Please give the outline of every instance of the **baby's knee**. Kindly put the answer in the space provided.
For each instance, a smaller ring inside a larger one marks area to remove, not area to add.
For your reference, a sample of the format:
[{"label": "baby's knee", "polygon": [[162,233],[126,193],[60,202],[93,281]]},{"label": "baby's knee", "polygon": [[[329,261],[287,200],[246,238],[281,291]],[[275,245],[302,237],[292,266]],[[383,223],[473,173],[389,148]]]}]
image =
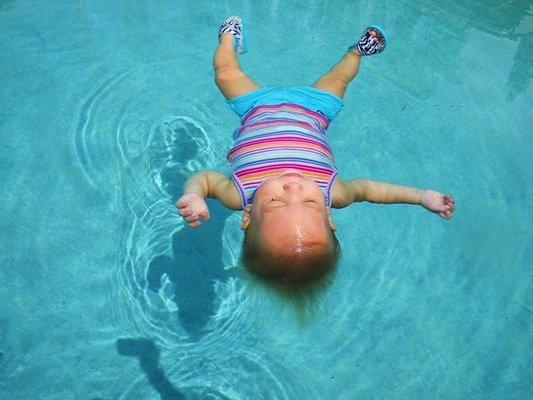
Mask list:
[{"label": "baby's knee", "polygon": [[215,68],[215,81],[218,85],[233,82],[243,78],[245,75],[236,64],[226,64]]}]

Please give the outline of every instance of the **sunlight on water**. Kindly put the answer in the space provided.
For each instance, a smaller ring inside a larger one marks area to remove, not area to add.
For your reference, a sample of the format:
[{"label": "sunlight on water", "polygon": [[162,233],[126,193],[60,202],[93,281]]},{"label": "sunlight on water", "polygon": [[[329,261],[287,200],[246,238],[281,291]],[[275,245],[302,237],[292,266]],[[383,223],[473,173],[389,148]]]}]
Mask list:
[{"label": "sunlight on water", "polygon": [[[6,39],[1,49],[0,176],[2,194],[0,292],[0,398],[19,399],[304,399],[447,398],[525,399],[533,396],[528,380],[532,304],[529,292],[531,143],[532,7],[525,2],[459,4],[424,1],[411,5],[293,0],[286,2],[114,3],[80,4],[9,1],[0,3],[0,31]],[[173,207],[187,178],[197,170],[212,169],[227,173],[226,155],[239,122],[215,87],[210,64],[219,22],[233,13],[244,16],[249,52],[240,58],[241,66],[261,85],[308,85],[331,66],[369,23],[380,23],[388,34],[388,49],[381,55],[363,60],[361,72],[346,94],[345,107],[327,131],[342,178],[371,178],[453,193],[459,206],[454,220],[446,222],[416,206],[359,204],[333,212],[343,252],[335,282],[327,294],[321,318],[302,328],[278,302],[258,292],[240,275],[241,217],[209,199],[211,219],[196,231],[187,228]]]}]

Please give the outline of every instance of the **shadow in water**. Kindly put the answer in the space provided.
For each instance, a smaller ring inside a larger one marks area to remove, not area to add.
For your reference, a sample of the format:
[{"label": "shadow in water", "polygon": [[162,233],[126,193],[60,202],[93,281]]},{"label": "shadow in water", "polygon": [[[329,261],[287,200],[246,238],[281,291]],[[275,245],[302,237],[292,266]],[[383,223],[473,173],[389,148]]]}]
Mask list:
[{"label": "shadow in water", "polygon": [[[227,276],[221,263],[222,249],[222,236],[225,220],[232,213],[215,200],[206,199],[212,217],[207,221],[203,221],[201,227],[194,229],[186,227],[172,236],[172,256],[160,255],[150,261],[147,277],[149,290],[157,293],[161,288],[163,275],[167,276],[174,288],[173,299],[178,306],[178,316],[180,323],[194,340],[198,339],[209,318],[214,312],[216,304],[213,280],[224,280]],[[179,167],[194,162],[205,162],[201,147],[205,144],[204,133],[200,127],[181,117],[165,126],[163,130],[171,130],[173,134],[166,136],[174,138],[169,145],[170,156],[168,164],[159,172],[163,186],[174,202],[180,197],[185,181],[192,174],[187,168]]]},{"label": "shadow in water", "polygon": [[218,201],[208,201],[211,218],[196,229],[184,228],[172,236],[173,257],[163,256],[158,256],[151,261],[147,277],[150,290],[157,292],[161,286],[161,279],[164,273],[173,284],[174,290],[174,300],[178,306],[178,316],[181,324],[194,339],[198,339],[209,318],[213,315],[215,308],[215,293],[213,284],[215,280],[225,280],[230,274],[224,270],[221,260],[222,250],[222,234],[225,220],[232,213],[223,207]]},{"label": "shadow in water", "polygon": [[162,400],[185,400],[185,395],[175,388],[168,379],[159,364],[160,352],[159,348],[157,348],[152,340],[144,338],[126,338],[116,340],[116,349],[119,354],[125,356],[136,357],[142,370],[146,376],[150,384],[160,395]]},{"label": "shadow in water", "polygon": [[[138,359],[139,365],[146,376],[150,385],[158,392],[162,400],[231,400],[217,389],[206,386],[191,386],[180,389],[174,387],[159,364],[160,358],[160,350],[151,339],[143,338],[121,338],[116,341],[116,349],[119,355],[130,357],[134,357]],[[96,397],[91,400],[99,400]]]}]

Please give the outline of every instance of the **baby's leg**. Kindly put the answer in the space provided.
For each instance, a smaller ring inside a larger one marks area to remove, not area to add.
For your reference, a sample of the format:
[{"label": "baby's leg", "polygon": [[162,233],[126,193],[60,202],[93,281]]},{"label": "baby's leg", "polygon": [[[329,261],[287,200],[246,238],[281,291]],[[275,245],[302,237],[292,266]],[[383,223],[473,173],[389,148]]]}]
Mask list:
[{"label": "baby's leg", "polygon": [[328,91],[337,95],[342,98],[349,83],[357,74],[359,68],[362,55],[367,56],[381,53],[385,49],[386,43],[385,35],[379,27],[375,26],[370,26],[364,30],[363,34],[357,43],[349,47],[349,50],[339,62],[333,66],[331,70],[326,74],[320,77],[312,86]]},{"label": "baby's leg", "polygon": [[214,56],[213,63],[215,74],[215,81],[219,89],[226,99],[231,99],[261,87],[251,79],[242,71],[238,62],[234,51],[233,38],[232,34],[220,35],[220,42]]},{"label": "baby's leg", "polygon": [[340,61],[333,66],[329,72],[321,76],[312,86],[332,93],[342,98],[349,83],[357,74],[360,64],[361,56],[358,52],[348,51]]}]

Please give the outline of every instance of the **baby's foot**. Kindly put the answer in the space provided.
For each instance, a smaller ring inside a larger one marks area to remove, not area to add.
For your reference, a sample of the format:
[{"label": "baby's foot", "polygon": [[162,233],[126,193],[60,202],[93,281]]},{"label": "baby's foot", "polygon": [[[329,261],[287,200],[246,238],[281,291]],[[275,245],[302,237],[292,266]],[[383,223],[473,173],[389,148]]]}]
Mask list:
[{"label": "baby's foot", "polygon": [[364,56],[372,55],[381,53],[385,49],[386,43],[386,39],[384,33],[380,29],[375,26],[370,26],[365,29],[361,37],[358,42],[349,47],[347,50],[359,55]]},{"label": "baby's foot", "polygon": [[239,16],[234,16],[230,17],[222,23],[219,29],[219,41],[221,36],[226,35],[233,35],[234,49],[236,54],[242,54],[247,51],[245,47],[244,40],[244,32],[242,20]]}]

